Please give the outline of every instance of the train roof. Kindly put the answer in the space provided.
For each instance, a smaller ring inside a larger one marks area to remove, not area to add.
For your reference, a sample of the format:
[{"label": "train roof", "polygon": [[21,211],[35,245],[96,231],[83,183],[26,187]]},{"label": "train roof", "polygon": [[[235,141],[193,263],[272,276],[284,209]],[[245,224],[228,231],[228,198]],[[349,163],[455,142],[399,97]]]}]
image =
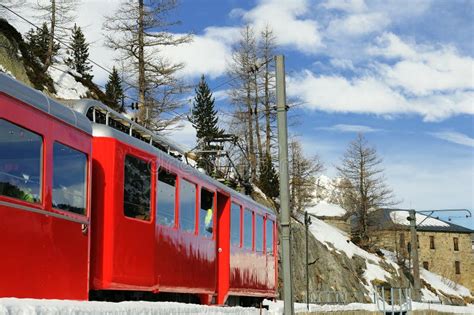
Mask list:
[{"label": "train roof", "polygon": [[0,93],[4,93],[13,97],[21,101],[46,113],[51,115],[68,124],[83,131],[88,134],[92,134],[92,128],[91,123],[87,118],[87,117],[47,96],[41,92],[22,83],[17,80],[12,78],[6,74],[0,73]]}]

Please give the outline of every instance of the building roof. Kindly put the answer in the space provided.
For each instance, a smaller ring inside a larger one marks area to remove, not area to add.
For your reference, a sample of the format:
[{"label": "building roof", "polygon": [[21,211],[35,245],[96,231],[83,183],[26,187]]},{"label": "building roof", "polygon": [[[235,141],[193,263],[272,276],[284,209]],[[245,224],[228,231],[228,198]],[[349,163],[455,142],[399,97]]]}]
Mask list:
[{"label": "building roof", "polygon": [[[408,220],[409,212],[405,209],[379,209],[369,214],[369,226],[374,230],[410,229],[410,221]],[[436,232],[466,233],[474,233],[474,230],[433,217],[428,217],[428,219],[426,214],[416,213],[417,231]]]}]

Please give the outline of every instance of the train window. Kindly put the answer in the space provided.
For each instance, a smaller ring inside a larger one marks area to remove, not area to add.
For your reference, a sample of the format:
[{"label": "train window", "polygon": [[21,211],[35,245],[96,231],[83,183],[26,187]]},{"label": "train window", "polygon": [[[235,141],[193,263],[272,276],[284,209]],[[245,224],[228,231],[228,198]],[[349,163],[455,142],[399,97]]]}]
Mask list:
[{"label": "train window", "polygon": [[240,205],[233,203],[232,202],[231,213],[231,243],[233,246],[240,247],[241,241],[241,235],[240,231],[241,225],[240,226],[241,220],[241,209]]},{"label": "train window", "polygon": [[199,234],[211,238],[213,234],[213,227],[214,205],[214,193],[202,188],[201,191],[199,218]]},{"label": "train window", "polygon": [[255,250],[258,252],[263,252],[263,237],[264,221],[262,216],[258,215],[256,215],[255,220]]},{"label": "train window", "polygon": [[176,175],[169,172],[161,167],[158,174],[157,197],[157,204],[156,208],[157,214],[157,219],[159,224],[173,227],[175,224],[175,209],[176,181]]},{"label": "train window", "polygon": [[273,255],[274,245],[274,224],[272,220],[267,219],[266,222],[266,252],[271,255]]},{"label": "train window", "polygon": [[0,118],[0,195],[2,195],[34,203],[39,203],[41,199],[41,188],[42,136],[22,128]]},{"label": "train window", "polygon": [[147,162],[133,156],[127,155],[125,158],[124,187],[124,212],[125,216],[150,221],[150,208],[151,176],[151,172]]},{"label": "train window", "polygon": [[53,146],[53,179],[52,202],[53,207],[59,209],[79,214],[86,215],[86,183],[87,161],[87,155],[84,153],[71,148],[65,145],[55,142]]},{"label": "train window", "polygon": [[191,232],[195,232],[196,212],[196,185],[190,182],[183,179],[180,185],[180,199],[179,222],[181,230]]},{"label": "train window", "polygon": [[253,212],[250,210],[246,208],[244,212],[244,242],[243,247],[247,249],[254,249],[252,248],[253,242]]}]

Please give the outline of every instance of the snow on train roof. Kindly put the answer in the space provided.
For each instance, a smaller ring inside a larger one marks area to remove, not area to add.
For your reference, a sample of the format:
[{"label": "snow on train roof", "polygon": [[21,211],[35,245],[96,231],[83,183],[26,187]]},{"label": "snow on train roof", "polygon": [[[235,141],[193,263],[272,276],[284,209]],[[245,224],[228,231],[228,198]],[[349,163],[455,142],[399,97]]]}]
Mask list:
[{"label": "snow on train roof", "polygon": [[60,103],[48,97],[41,92],[28,86],[5,74],[0,73],[0,92],[11,96],[27,104],[53,116],[68,124],[73,126],[89,134],[92,134],[92,129],[91,124],[87,117]]},{"label": "snow on train roof", "polygon": [[223,191],[224,191],[259,209],[263,210],[264,209],[273,214],[276,214],[273,210],[257,202],[249,197],[238,192],[221,183],[207,175],[200,172],[196,169],[190,166],[162,151],[140,140],[130,136],[127,134],[110,127],[102,124],[92,123],[93,135],[95,137],[107,137],[116,139],[120,141],[131,145],[149,153],[159,157],[166,164],[171,165],[191,174],[212,185]]}]

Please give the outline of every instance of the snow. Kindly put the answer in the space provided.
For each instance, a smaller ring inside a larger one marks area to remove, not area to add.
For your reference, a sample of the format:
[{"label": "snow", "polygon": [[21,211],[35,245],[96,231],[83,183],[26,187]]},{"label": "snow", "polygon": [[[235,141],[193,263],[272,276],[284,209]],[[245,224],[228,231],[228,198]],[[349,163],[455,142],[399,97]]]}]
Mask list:
[{"label": "snow", "polygon": [[119,303],[101,302],[72,301],[66,300],[40,300],[32,299],[0,298],[0,315],[10,315],[14,314],[23,315],[57,315],[61,314],[78,315],[144,315],[167,314],[236,314],[248,315],[268,314],[266,310],[262,310],[254,308],[230,307],[221,307],[200,305],[169,302],[123,302]]},{"label": "snow", "polygon": [[[423,226],[432,226],[445,227],[449,227],[449,224],[440,220],[433,218],[428,218],[425,215],[417,213],[416,216],[416,224],[419,225],[424,220],[426,220],[420,225]],[[410,221],[406,219],[409,217],[409,212],[404,210],[396,210],[398,211],[393,211],[389,214],[392,220],[395,224],[406,225],[410,225]]]},{"label": "snow", "polygon": [[[339,305],[327,305],[309,304],[309,311],[313,312],[358,311],[356,310],[363,311],[377,312],[378,310],[376,304],[350,303],[351,304]],[[437,304],[424,303],[412,302],[412,310],[435,310],[441,312],[461,314],[474,314],[474,305],[460,306],[453,306]],[[284,306],[283,301],[276,301],[276,302],[265,300],[263,304],[269,306],[269,314],[276,315],[283,314],[283,308]],[[295,313],[301,313],[308,312],[306,303],[295,303],[294,306]]]},{"label": "snow", "polygon": [[445,294],[458,296],[471,297],[469,289],[461,285],[451,281],[441,276],[431,272],[425,269],[420,269],[420,274],[421,278],[427,282],[435,289],[439,292],[440,291]]},{"label": "snow", "polygon": [[331,203],[328,202],[324,200],[320,200],[316,205],[307,208],[307,212],[313,214],[317,216],[325,216],[336,217],[340,217],[346,214],[346,210],[341,207],[338,205]]},{"label": "snow", "polygon": [[67,71],[72,72],[66,65],[56,64],[48,69],[48,72],[54,83],[54,86],[56,90],[56,97],[63,99],[80,99],[87,96],[88,89],[81,84],[81,83],[76,81],[74,77],[67,73]]},{"label": "snow", "polygon": [[2,72],[6,74],[15,79],[16,79],[15,76],[2,65],[0,63],[0,72]]}]

